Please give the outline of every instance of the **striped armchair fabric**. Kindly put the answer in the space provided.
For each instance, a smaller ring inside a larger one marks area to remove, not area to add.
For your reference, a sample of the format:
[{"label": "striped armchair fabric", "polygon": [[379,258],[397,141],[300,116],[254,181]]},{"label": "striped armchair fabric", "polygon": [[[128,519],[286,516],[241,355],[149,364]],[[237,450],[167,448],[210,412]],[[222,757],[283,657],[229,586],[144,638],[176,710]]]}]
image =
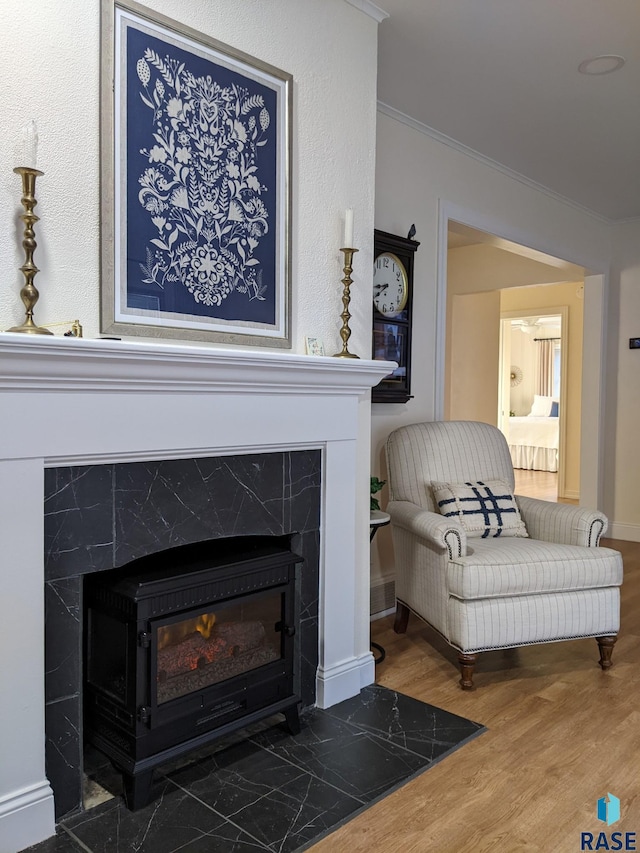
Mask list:
[{"label": "striped armchair fabric", "polygon": [[502,480],[514,491],[514,474],[506,438],[497,428],[483,423],[463,421],[412,424],[391,432],[386,445],[390,498],[387,509],[391,517],[396,567],[396,632],[405,632],[411,611],[434,627],[458,651],[462,689],[472,689],[474,666],[481,651],[587,637],[596,638],[600,649],[600,665],[604,669],[611,667],[611,654],[619,628],[620,596],[623,571],[621,554],[598,544],[607,527],[607,517],[597,511],[516,496],[516,503],[529,536],[479,538],[463,528],[458,519],[442,516],[434,500],[431,483],[463,483]]}]

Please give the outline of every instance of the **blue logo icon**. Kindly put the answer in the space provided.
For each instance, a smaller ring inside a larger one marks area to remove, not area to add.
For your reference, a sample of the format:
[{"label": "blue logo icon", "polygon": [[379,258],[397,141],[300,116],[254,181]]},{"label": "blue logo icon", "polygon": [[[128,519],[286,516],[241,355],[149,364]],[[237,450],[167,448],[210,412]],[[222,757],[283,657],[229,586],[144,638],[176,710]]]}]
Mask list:
[{"label": "blue logo icon", "polygon": [[610,826],[620,819],[620,800],[608,791],[607,797],[600,798],[597,802],[597,818]]}]

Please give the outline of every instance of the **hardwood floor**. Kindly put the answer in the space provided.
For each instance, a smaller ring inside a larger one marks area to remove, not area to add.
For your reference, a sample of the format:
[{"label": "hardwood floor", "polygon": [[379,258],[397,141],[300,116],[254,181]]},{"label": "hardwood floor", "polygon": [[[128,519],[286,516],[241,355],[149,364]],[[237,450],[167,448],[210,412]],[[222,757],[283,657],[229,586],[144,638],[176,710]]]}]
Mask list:
[{"label": "hardwood floor", "polygon": [[535,471],[519,469],[514,469],[516,485],[515,492],[518,494],[549,501],[577,505],[580,501],[567,498],[558,498],[558,474],[553,472]]},{"label": "hardwood floor", "polygon": [[557,485],[558,477],[557,473],[519,469],[514,469],[516,485],[516,493],[530,497],[550,501],[557,502],[558,498],[558,492]]},{"label": "hardwood floor", "polygon": [[[476,691],[467,694],[459,688],[456,653],[429,628],[412,615],[406,635],[397,635],[392,631],[393,616],[372,623],[372,639],[386,648],[386,659],[376,669],[378,683],[484,724],[489,730],[310,849],[317,853],[480,853],[499,850],[508,853],[570,853],[581,850],[581,831],[594,833],[594,845],[600,831],[640,832],[640,787],[638,783],[638,747],[640,743],[640,704],[638,700],[640,645],[640,544],[607,539],[603,544],[622,551],[625,566],[621,632],[613,654],[613,667],[605,673],[599,668],[596,640],[580,640],[481,654],[476,670]],[[620,798],[622,818],[610,829],[596,818],[596,801],[610,792]]]}]

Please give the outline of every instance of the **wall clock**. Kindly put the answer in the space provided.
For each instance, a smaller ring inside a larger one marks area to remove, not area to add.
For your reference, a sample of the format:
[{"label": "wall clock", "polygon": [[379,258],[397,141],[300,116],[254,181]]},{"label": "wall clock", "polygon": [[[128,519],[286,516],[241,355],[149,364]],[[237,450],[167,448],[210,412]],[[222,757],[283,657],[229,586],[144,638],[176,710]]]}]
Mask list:
[{"label": "wall clock", "polygon": [[385,402],[406,403],[411,397],[411,372],[410,368],[414,255],[420,243],[409,238],[404,238],[375,229],[374,235],[373,296],[373,359],[395,361],[399,366],[372,389],[372,402]]}]

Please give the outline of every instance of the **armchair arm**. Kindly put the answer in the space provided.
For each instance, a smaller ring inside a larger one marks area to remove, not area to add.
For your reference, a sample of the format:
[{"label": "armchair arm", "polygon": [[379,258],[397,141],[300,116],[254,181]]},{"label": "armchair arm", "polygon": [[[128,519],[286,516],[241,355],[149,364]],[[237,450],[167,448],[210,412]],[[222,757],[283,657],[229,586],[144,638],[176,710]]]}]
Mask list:
[{"label": "armchair arm", "polygon": [[467,540],[466,531],[459,525],[437,513],[426,510],[419,506],[407,501],[390,501],[386,508],[393,524],[406,530],[442,550],[447,550],[449,559],[453,559],[466,554],[467,546]]},{"label": "armchair arm", "polygon": [[601,537],[606,531],[608,524],[606,516],[601,512],[571,505],[554,503],[517,495],[517,502],[525,525],[531,538],[554,543],[598,547]]}]

